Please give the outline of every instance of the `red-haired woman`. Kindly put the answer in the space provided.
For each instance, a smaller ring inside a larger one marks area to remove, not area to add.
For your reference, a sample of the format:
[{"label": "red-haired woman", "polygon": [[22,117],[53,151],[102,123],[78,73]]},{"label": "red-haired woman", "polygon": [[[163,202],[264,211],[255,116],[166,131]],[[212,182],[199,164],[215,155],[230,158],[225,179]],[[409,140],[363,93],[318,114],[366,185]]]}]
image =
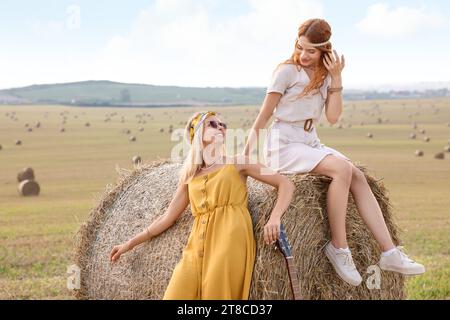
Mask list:
[{"label": "red-haired woman", "polygon": [[349,190],[352,194],[359,212],[367,226],[381,247],[380,267],[384,270],[396,271],[405,274],[422,274],[425,270],[424,266],[408,258],[393,242],[387,228],[380,208],[362,172],[343,154],[321,143],[316,131],[316,125],[322,114],[324,104],[326,118],[332,124],[337,122],[342,112],[343,105],[341,72],[345,64],[344,56],[339,56],[330,43],[331,29],[328,23],[322,19],[310,19],[300,25],[295,43],[294,51],[289,59],[278,65],[274,72],[261,109],[254,123],[243,154],[250,154],[258,137],[260,129],[264,128],[271,116],[275,116],[266,139],[264,149],[266,165],[281,173],[304,173],[309,172],[321,174],[332,178],[327,194],[327,206],[332,240],[325,246],[325,252],[339,276],[345,281],[356,286],[363,280],[355,267],[346,237],[345,221]]}]

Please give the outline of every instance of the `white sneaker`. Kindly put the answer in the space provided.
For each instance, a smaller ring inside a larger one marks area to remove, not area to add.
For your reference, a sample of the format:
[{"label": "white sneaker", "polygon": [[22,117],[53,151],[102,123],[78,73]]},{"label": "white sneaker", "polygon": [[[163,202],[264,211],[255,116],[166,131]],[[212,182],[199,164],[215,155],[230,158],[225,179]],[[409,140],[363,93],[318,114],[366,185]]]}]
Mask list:
[{"label": "white sneaker", "polygon": [[382,270],[398,272],[407,275],[414,275],[423,274],[425,271],[425,267],[421,264],[417,263],[408,257],[401,249],[401,247],[397,247],[395,251],[389,255],[384,257],[382,254],[379,263],[379,265]]},{"label": "white sneaker", "polygon": [[355,266],[352,257],[351,252],[341,249],[336,249],[330,242],[325,246],[325,251],[326,255],[330,261],[338,275],[346,282],[354,286],[358,286],[362,282],[362,278]]}]

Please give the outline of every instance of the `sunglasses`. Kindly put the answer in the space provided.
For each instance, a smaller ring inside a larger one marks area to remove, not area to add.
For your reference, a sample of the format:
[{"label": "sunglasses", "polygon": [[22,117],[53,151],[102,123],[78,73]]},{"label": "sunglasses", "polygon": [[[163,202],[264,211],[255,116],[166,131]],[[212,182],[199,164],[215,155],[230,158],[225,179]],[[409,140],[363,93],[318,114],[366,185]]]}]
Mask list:
[{"label": "sunglasses", "polygon": [[213,120],[212,120],[208,122],[209,126],[215,129],[217,129],[219,125],[223,127],[225,129],[227,129],[227,125],[225,123]]}]

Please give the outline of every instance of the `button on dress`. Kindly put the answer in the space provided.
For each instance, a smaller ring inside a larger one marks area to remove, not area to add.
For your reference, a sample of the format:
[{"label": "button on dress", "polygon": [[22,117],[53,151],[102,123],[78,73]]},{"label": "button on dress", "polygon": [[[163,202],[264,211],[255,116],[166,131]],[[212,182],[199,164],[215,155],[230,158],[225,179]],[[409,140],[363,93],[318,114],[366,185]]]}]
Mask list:
[{"label": "button on dress", "polygon": [[248,199],[247,188],[234,164],[225,164],[219,169],[204,175],[194,177],[188,184],[189,199],[194,220],[193,226],[180,260],[174,270],[163,299],[189,299],[216,300],[223,299],[248,300],[256,252],[256,243],[254,237],[252,221],[248,208]]},{"label": "button on dress", "polygon": [[[303,68],[298,69],[295,64],[281,64],[274,72],[266,93],[278,92],[282,95],[273,115],[282,121],[274,121],[270,126],[263,147],[263,151],[265,164],[280,173],[306,173],[311,171],[326,155],[331,154],[349,161],[351,160],[340,152],[321,143],[316,131],[316,125],[313,126],[311,132],[305,131],[302,121],[313,118],[314,124],[318,123],[322,116],[328,88],[331,82],[331,75],[326,77],[322,86],[318,90],[300,98],[296,98],[303,90],[310,80],[306,72]],[[297,120],[299,124],[289,123]]]}]

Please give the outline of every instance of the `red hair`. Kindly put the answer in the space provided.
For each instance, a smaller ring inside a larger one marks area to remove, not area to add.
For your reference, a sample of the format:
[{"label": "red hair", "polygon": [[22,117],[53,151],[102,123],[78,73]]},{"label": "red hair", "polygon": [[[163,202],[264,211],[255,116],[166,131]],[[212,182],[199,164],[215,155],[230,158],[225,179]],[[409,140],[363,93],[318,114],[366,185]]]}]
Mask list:
[{"label": "red hair", "polygon": [[[302,23],[298,29],[298,37],[303,36],[307,38],[312,43],[320,43],[328,41],[332,35],[330,26],[324,19],[309,19]],[[323,85],[324,81],[328,74],[328,71],[323,62],[324,53],[332,52],[332,44],[329,42],[322,46],[314,47],[322,52],[321,54],[313,76],[311,80],[298,97],[299,98],[306,95],[310,92],[319,88]],[[290,58],[279,64],[277,67],[283,64],[295,64],[299,71],[301,67],[297,45],[297,41],[295,39],[294,50]]]}]

